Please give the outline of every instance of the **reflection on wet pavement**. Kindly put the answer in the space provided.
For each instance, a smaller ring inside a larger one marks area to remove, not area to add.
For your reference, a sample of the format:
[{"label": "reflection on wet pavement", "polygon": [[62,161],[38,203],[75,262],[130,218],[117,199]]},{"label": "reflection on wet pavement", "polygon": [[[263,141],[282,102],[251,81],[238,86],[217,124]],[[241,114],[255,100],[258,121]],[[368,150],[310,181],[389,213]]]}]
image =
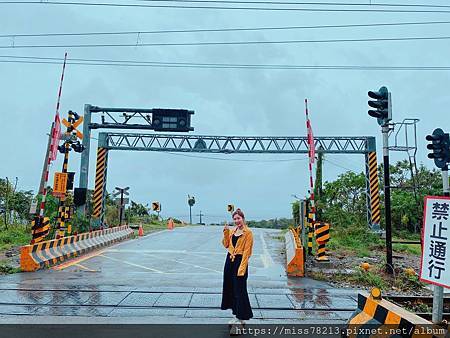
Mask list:
[{"label": "reflection on wet pavement", "polygon": [[[166,318],[230,318],[231,311],[220,311],[223,265],[227,253],[220,243],[223,230],[217,226],[179,228],[171,232],[166,231],[118,244],[80,262],[76,260],[59,270],[53,269],[0,277],[0,315],[27,315],[54,317],[65,316],[88,317],[143,317],[156,316]],[[332,320],[343,323],[356,307],[356,290],[334,289],[326,283],[306,278],[287,278],[284,269],[283,242],[279,240],[278,231],[270,229],[253,229],[255,242],[249,265],[248,291],[255,319]]]}]

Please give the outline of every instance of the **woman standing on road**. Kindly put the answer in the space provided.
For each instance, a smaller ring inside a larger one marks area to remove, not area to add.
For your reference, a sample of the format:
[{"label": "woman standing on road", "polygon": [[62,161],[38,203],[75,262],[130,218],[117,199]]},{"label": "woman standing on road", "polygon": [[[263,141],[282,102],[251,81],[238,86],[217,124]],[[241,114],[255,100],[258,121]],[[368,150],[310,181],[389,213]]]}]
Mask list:
[{"label": "woman standing on road", "polygon": [[232,215],[235,226],[231,231],[226,222],[223,231],[223,238],[222,243],[228,252],[224,268],[223,287],[221,307],[222,310],[231,309],[235,317],[229,324],[239,324],[243,325],[245,320],[252,319],[253,315],[247,291],[248,261],[252,253],[253,241],[253,234],[245,222],[245,217],[243,212],[238,208]]}]

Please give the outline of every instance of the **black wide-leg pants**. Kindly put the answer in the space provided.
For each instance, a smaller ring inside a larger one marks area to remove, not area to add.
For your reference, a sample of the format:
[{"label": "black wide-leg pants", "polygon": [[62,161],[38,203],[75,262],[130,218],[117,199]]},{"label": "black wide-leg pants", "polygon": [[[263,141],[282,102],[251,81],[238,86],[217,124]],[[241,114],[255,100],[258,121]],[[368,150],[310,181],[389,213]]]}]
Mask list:
[{"label": "black wide-leg pants", "polygon": [[253,315],[247,290],[248,266],[244,275],[245,276],[237,276],[238,269],[242,259],[242,255],[236,255],[233,263],[230,258],[230,254],[228,252],[224,267],[223,290],[222,295],[221,310],[232,309],[232,313],[240,320],[247,320],[253,317]]}]

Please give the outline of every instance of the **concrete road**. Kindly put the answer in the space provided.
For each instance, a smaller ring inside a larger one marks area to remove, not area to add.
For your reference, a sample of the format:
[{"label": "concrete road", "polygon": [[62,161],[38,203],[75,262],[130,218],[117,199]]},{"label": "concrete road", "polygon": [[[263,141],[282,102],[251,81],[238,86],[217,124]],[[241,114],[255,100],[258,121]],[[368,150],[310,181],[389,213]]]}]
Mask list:
[{"label": "concrete road", "polygon": [[[31,273],[23,273],[0,277],[0,322],[7,323],[55,322],[70,318],[70,322],[97,323],[173,323],[222,323],[231,319],[231,310],[220,311],[223,270],[226,252],[221,243],[223,228],[214,226],[192,226],[162,231],[115,245],[52,268]],[[356,290],[334,289],[327,284],[306,278],[288,278],[285,273],[283,247],[284,243],[280,231],[271,229],[252,229],[254,233],[254,249],[249,264],[248,290],[254,314],[253,323],[292,322],[313,323],[322,322],[344,323],[356,307]]]}]

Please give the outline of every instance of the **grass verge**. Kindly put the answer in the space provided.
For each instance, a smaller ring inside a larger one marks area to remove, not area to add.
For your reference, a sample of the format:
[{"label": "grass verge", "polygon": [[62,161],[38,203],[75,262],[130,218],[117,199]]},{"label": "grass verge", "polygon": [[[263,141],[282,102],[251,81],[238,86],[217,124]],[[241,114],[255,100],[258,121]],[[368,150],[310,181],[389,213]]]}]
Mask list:
[{"label": "grass verge", "polygon": [[11,225],[6,229],[2,229],[0,232],[0,252],[8,250],[14,247],[29,244],[31,240],[31,231],[28,226],[20,225]]}]

